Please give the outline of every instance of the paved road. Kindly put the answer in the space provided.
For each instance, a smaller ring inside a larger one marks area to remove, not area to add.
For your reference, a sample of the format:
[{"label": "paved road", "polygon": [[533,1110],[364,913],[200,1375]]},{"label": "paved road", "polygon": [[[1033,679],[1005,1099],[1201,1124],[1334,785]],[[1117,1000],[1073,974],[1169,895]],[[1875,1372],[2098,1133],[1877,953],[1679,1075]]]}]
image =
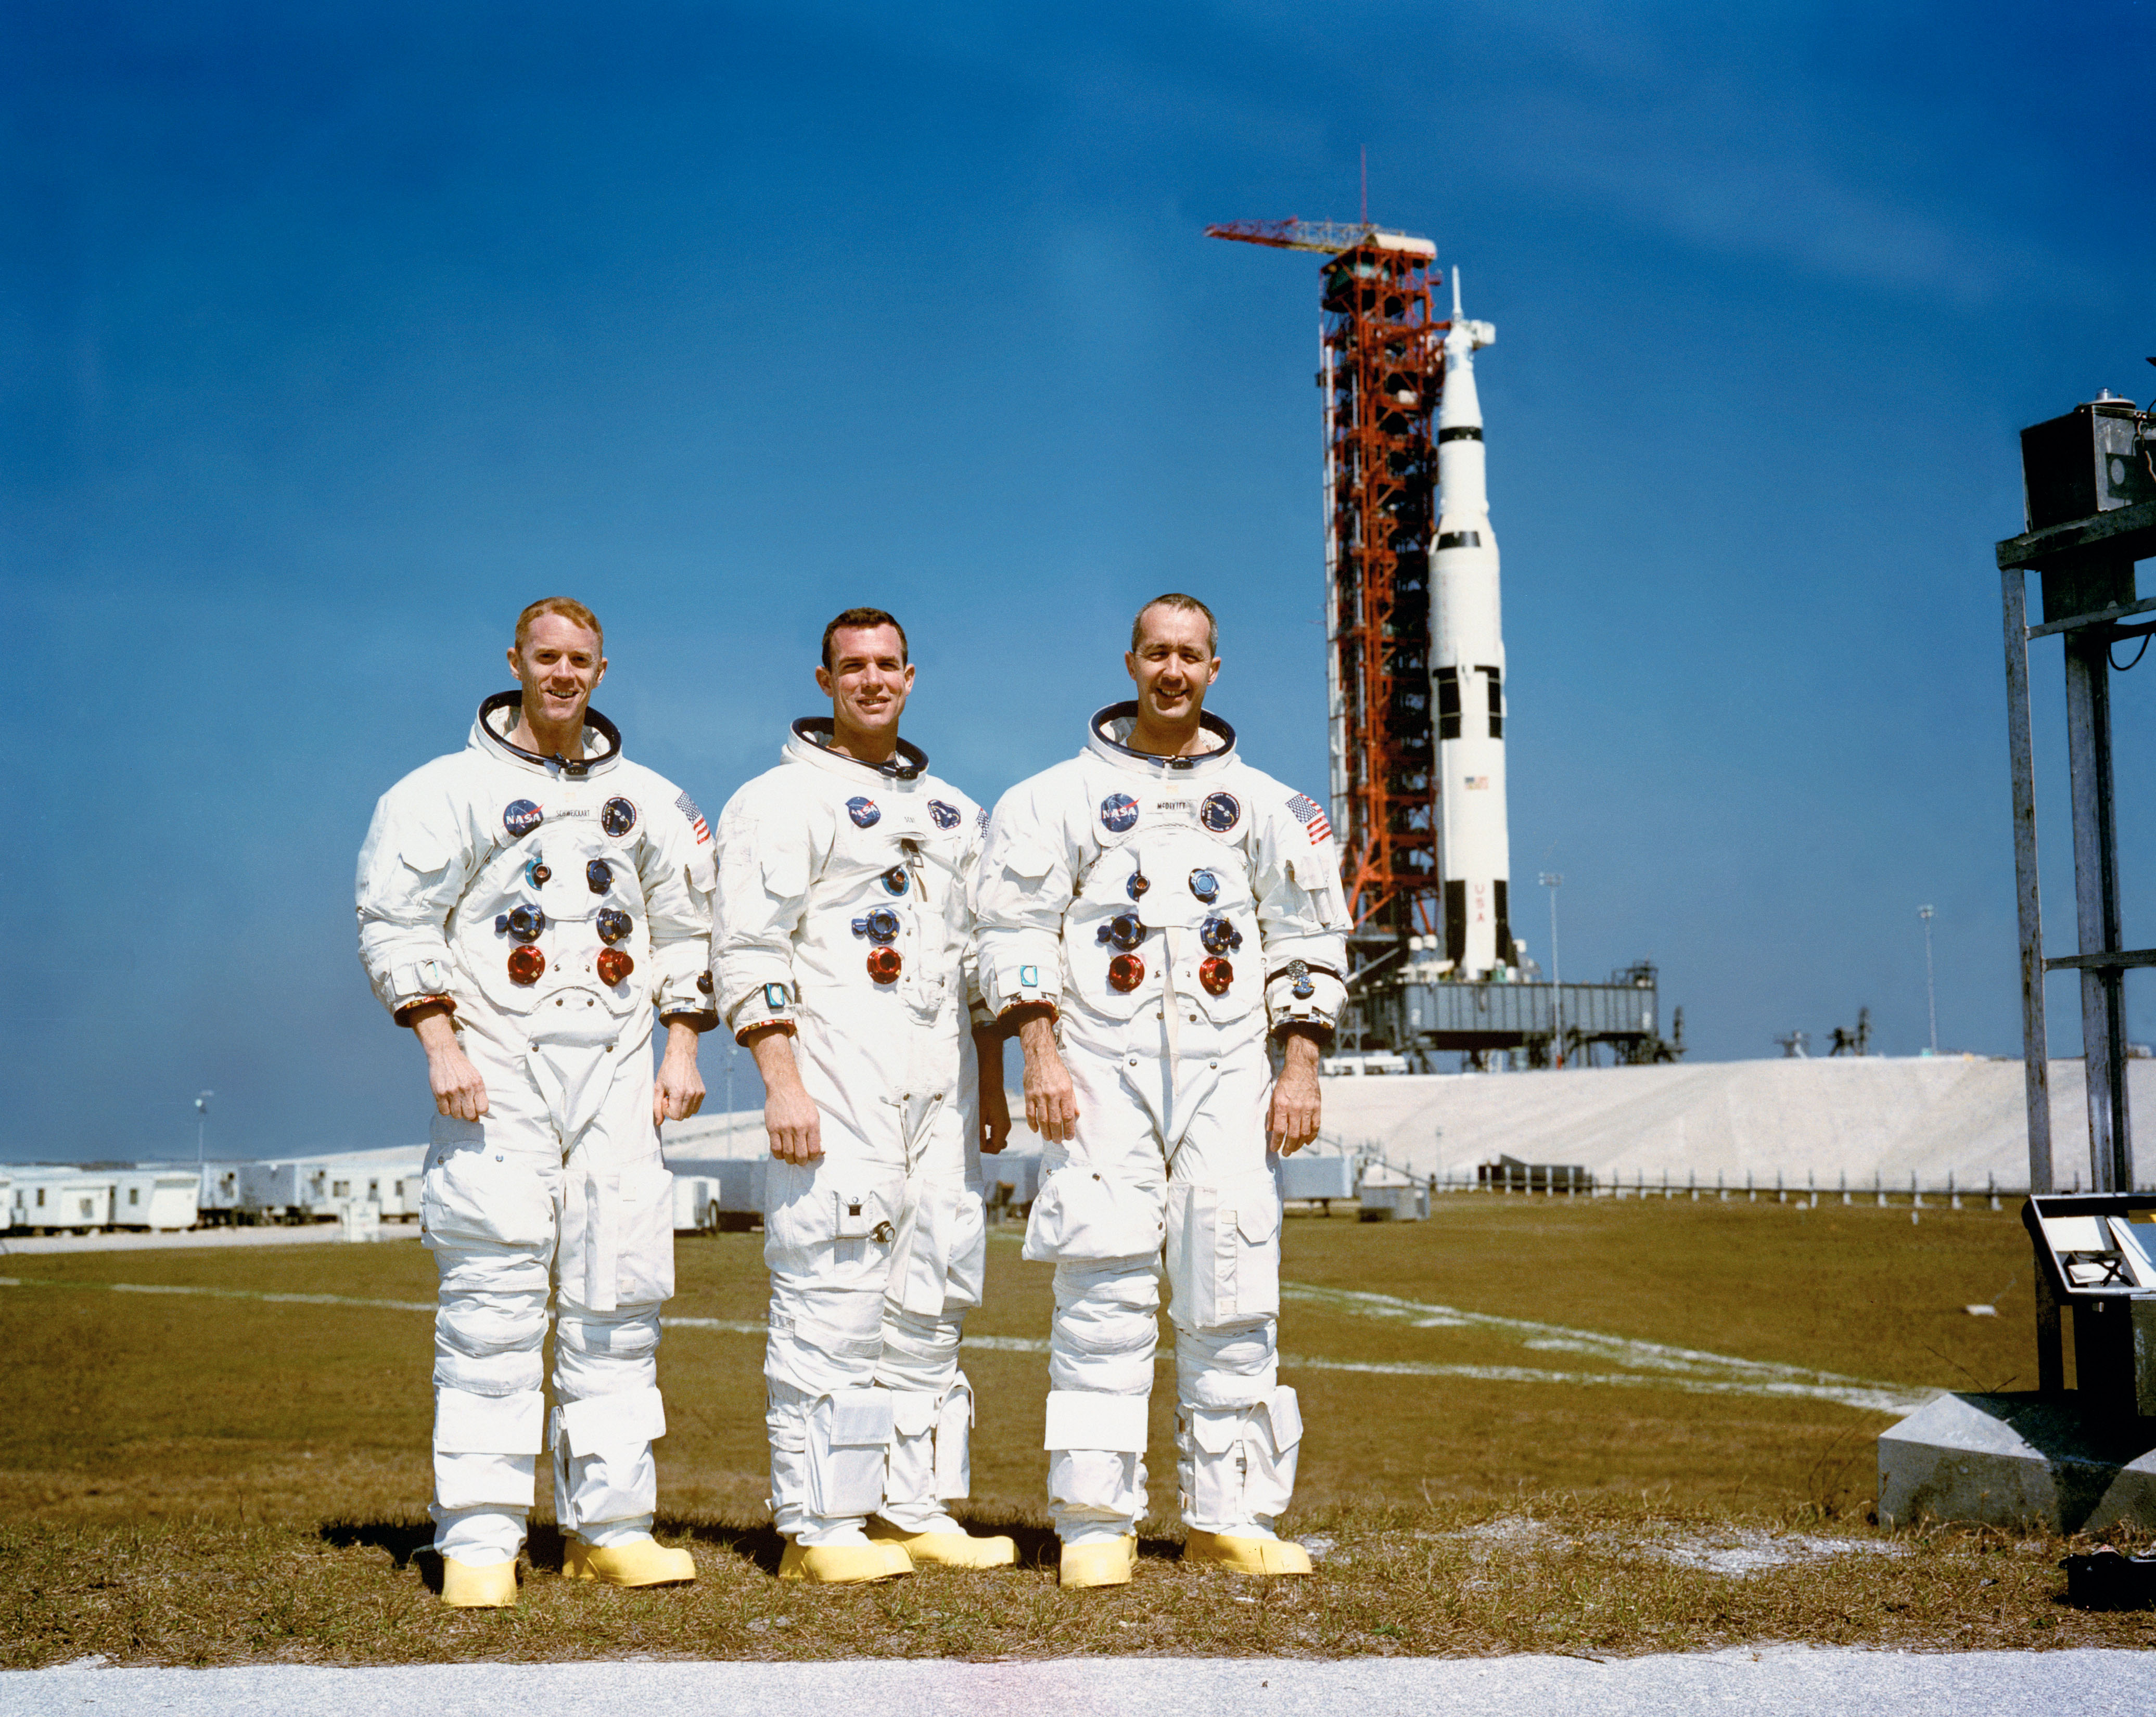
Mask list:
[{"label": "paved road", "polygon": [[74,1668],[0,1674],[0,1714],[25,1717],[279,1717],[318,1711],[343,1717],[481,1717],[481,1714],[557,1711],[587,1717],[646,1717],[664,1710],[714,1717],[857,1709],[929,1717],[1010,1711],[1032,1717],[1262,1717],[1262,1714],[1354,1713],[1356,1717],[1521,1717],[1521,1714],[1721,1714],[1912,1717],[2053,1717],[2156,1709],[2156,1660],[2119,1650],[1927,1654],[1783,1648],[1607,1662],[1537,1656],[1476,1660],[1086,1659],[974,1664],[900,1659],[813,1663],[604,1663],[558,1665],[476,1664],[346,1669],[281,1666],[206,1670]]}]

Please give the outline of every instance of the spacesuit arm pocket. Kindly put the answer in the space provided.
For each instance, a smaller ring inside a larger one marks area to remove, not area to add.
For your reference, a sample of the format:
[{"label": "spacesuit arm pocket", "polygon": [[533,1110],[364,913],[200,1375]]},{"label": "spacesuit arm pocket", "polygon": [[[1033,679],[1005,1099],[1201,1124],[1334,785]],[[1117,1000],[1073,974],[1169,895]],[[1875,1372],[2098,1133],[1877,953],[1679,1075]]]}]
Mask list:
[{"label": "spacesuit arm pocket", "polygon": [[[975,899],[978,980],[986,1011],[997,1017],[1016,1006],[1057,1003],[1061,992],[1060,943],[1063,916],[1074,893],[1071,867],[1052,826],[1007,827],[993,823],[977,876]],[[998,815],[1015,819],[1032,816],[1030,806],[1011,810],[1007,801]]]},{"label": "spacesuit arm pocket", "polygon": [[405,1009],[418,1000],[447,995],[453,988],[453,965],[444,928],[465,880],[461,845],[434,826],[438,818],[421,814],[392,794],[379,803],[358,860],[356,894],[360,956],[377,997],[402,1025]]},{"label": "spacesuit arm pocket", "polygon": [[622,1305],[654,1303],[670,1298],[675,1288],[673,1207],[673,1174],[655,1160],[629,1165],[621,1171],[616,1263],[616,1299]]},{"label": "spacesuit arm pocket", "polygon": [[813,836],[798,807],[790,817],[777,807],[742,802],[757,786],[753,783],[730,803],[721,819],[711,942],[711,964],[718,1013],[738,1034],[761,1025],[793,1023],[798,992],[793,958],[793,936],[801,921],[812,874]]},{"label": "spacesuit arm pocket", "polygon": [[1049,1174],[1041,1187],[1029,1217],[1022,1256],[1030,1261],[1092,1261],[1153,1256],[1163,1243],[1162,1190],[1157,1187],[1110,1181],[1083,1162],[1070,1162]]}]

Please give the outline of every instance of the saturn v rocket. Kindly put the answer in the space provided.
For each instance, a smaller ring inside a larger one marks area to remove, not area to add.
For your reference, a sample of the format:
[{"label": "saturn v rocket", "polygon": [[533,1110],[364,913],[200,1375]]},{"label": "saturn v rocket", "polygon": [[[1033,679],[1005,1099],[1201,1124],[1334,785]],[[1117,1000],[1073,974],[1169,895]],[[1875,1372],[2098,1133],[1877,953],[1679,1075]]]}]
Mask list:
[{"label": "saturn v rocket", "polygon": [[1488,512],[1482,425],[1472,355],[1496,340],[1492,325],[1463,318],[1459,270],[1452,271],[1453,315],[1442,344],[1445,372],[1436,434],[1440,506],[1433,558],[1434,613],[1430,661],[1435,692],[1439,873],[1443,879],[1444,946],[1455,980],[1476,981],[1515,963],[1508,900],[1509,853],[1503,730],[1505,704],[1498,551]]}]

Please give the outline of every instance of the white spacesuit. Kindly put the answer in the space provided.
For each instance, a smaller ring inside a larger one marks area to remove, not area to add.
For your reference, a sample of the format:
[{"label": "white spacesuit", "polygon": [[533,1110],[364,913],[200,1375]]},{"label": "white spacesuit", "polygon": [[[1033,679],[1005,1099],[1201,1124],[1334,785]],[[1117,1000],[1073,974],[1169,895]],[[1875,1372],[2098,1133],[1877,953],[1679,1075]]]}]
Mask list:
[{"label": "white spacesuit", "polygon": [[[672,1190],[653,1118],[653,1017],[715,1023],[706,985],[714,864],[709,833],[689,797],[654,772],[623,759],[619,730],[596,711],[586,715],[584,762],[544,758],[511,745],[521,694],[487,698],[463,751],[434,760],[401,781],[380,799],[358,861],[360,954],[376,993],[401,1025],[422,1002],[449,1002],[463,1050],[485,1079],[489,1109],[480,1120],[436,1117],[424,1176],[423,1237],[439,1267],[433,1509],[439,1552],[466,1569],[513,1562],[523,1542],[539,1450],[553,1451],[557,1517],[569,1543],[569,1573],[592,1576],[590,1550],[647,1538],[656,1499],[650,1442],[665,1429],[655,1369],[660,1305],[674,1290]],[[551,1290],[557,1294],[553,1414],[545,1412],[542,1354]]]},{"label": "white spacesuit", "polygon": [[[1177,1440],[1183,1519],[1194,1533],[1268,1541],[1291,1493],[1301,1428],[1294,1391],[1277,1380],[1280,1195],[1267,1158],[1268,1028],[1328,1033],[1343,1002],[1344,909],[1331,830],[1316,804],[1241,761],[1227,723],[1203,716],[1215,747],[1198,756],[1157,757],[1125,746],[1137,705],[1124,702],[1097,713],[1081,754],[1012,788],[994,810],[976,889],[981,982],[990,1011],[1050,1007],[1079,1112],[1073,1142],[1047,1146],[1024,1255],[1056,1263],[1046,1430],[1051,1508],[1070,1569],[1070,1547],[1127,1539],[1147,1507],[1144,1455],[1163,1248],[1178,1375]],[[1248,1565],[1286,1572],[1293,1546],[1276,1546]]]},{"label": "white spacesuit", "polygon": [[[1009,1540],[968,1539],[944,1504],[968,1493],[972,1391],[957,1361],[963,1314],[981,1300],[984,1243],[969,902],[983,817],[975,802],[925,771],[926,756],[902,741],[889,763],[873,766],[828,749],[830,719],[796,721],[778,766],[742,786],[721,813],[712,961],[721,1016],[739,1038],[776,1024],[793,1033],[803,1085],[819,1111],[823,1156],[803,1165],[773,1160],[767,1172],[765,1257],[773,1279],[766,1362],[773,1520],[792,1544],[782,1573],[800,1573],[803,1548],[909,1545],[915,1557],[988,1566],[1014,1559]],[[906,1571],[912,1558],[893,1555],[880,1571]]]}]

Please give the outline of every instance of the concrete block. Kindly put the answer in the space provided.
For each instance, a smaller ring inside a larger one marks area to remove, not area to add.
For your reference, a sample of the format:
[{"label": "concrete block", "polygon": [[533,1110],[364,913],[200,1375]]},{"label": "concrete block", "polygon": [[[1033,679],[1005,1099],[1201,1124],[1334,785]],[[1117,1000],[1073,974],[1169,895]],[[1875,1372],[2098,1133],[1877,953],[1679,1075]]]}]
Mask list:
[{"label": "concrete block", "polygon": [[2127,1520],[2156,1528],[2156,1427],[2094,1421],[2071,1401],[2048,1400],[2034,1393],[1943,1394],[1881,1435],[1878,1443],[1878,1509],[1882,1525],[1904,1526],[1925,1520],[2012,1526],[2041,1525],[2064,1534]]}]

